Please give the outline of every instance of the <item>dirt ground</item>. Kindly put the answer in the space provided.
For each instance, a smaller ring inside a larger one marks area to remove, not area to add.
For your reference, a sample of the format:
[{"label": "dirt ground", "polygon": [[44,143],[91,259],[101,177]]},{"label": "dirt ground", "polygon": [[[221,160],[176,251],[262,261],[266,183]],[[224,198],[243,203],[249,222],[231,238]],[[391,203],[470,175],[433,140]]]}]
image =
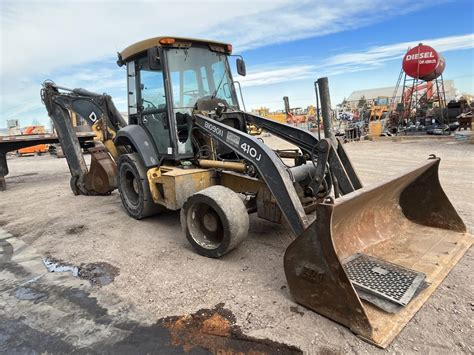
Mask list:
[{"label": "dirt ground", "polygon": [[[0,228],[14,236],[12,240],[21,250],[29,250],[29,261],[48,255],[75,265],[87,263],[107,263],[119,271],[113,282],[99,288],[64,274],[53,281],[57,285],[63,283],[86,290],[95,300],[95,305],[110,315],[124,318],[144,326],[152,324],[162,317],[188,314],[223,303],[234,315],[245,335],[273,340],[297,347],[307,353],[474,353],[474,266],[474,252],[471,248],[432,296],[387,349],[381,350],[361,340],[344,327],[294,303],[287,287],[283,267],[283,255],[292,238],[288,228],[251,217],[249,238],[236,250],[218,260],[198,256],[191,248],[181,231],[178,212],[170,212],[141,221],[129,218],[123,210],[118,192],[106,197],[73,196],[69,187],[69,173],[65,159],[43,156],[37,157],[11,158],[8,162],[11,174],[7,176],[7,192],[0,192]],[[369,185],[416,164],[433,153],[442,158],[440,172],[441,184],[471,233],[474,233],[474,145],[458,142],[453,139],[433,139],[427,140],[356,142],[345,145],[359,175],[365,185]],[[94,316],[78,319],[64,316],[60,322],[55,317],[55,306],[35,317],[31,316],[34,308],[26,310],[21,302],[13,305],[11,298],[3,297],[0,301],[0,317],[57,336],[75,347],[94,346],[113,333],[119,339],[127,332],[112,333]],[[277,149],[285,146],[274,137],[262,137],[269,144]],[[80,329],[102,329],[93,338],[87,338]],[[0,328],[0,351],[3,339]],[[93,314],[98,308],[89,308]]]}]

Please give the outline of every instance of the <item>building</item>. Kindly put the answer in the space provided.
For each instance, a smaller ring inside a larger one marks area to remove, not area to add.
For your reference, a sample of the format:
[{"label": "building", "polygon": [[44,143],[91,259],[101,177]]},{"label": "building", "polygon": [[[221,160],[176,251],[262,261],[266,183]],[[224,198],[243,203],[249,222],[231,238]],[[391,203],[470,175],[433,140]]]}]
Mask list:
[{"label": "building", "polygon": [[[395,87],[384,87],[382,88],[377,88],[371,89],[359,90],[352,92],[350,96],[346,99],[347,103],[347,107],[352,109],[358,107],[358,103],[361,97],[365,97],[365,99],[368,105],[373,104],[374,100],[378,97],[387,97],[391,100],[394,94]],[[453,80],[445,80],[444,84],[447,102],[456,98],[457,93],[454,84]],[[397,102],[400,102],[401,94],[402,96],[403,85],[401,84],[399,88],[395,98]]]}]

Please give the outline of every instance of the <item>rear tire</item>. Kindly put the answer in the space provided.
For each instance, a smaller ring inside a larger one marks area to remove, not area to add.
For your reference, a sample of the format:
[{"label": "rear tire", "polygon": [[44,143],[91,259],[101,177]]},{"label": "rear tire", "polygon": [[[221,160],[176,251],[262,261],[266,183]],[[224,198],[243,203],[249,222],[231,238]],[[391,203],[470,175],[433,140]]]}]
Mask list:
[{"label": "rear tire", "polygon": [[181,210],[181,224],[188,240],[195,250],[201,255],[213,258],[218,258],[229,252],[240,244],[248,236],[249,222],[249,217],[242,199],[233,191],[223,186],[217,185],[205,189],[194,194],[188,199]]},{"label": "rear tire", "polygon": [[123,205],[128,215],[136,219],[141,219],[161,212],[165,210],[165,207],[154,203],[150,190],[147,175],[147,170],[141,160],[140,156],[136,153],[121,155],[118,162],[119,176],[119,182],[118,187]]}]

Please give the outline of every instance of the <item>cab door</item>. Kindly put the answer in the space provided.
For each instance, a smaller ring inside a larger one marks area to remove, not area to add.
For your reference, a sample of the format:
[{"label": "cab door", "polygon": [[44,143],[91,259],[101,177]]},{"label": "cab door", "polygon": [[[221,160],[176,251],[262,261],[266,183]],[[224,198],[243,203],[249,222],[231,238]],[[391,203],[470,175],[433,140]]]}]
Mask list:
[{"label": "cab door", "polygon": [[171,136],[163,73],[162,69],[150,69],[147,57],[144,57],[128,63],[129,89],[129,107],[130,123],[142,125],[146,130],[152,139],[160,158],[173,153]]}]

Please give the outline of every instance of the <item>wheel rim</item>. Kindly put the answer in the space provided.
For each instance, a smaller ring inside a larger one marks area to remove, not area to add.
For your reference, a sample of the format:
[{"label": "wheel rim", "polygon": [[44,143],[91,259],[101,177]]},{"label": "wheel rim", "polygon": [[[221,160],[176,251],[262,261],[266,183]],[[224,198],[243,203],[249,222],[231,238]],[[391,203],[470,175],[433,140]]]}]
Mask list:
[{"label": "wheel rim", "polygon": [[125,173],[125,193],[127,197],[127,200],[133,205],[138,205],[139,199],[139,184],[138,180],[133,172],[129,170],[128,169]]},{"label": "wheel rim", "polygon": [[187,216],[187,222],[189,233],[194,242],[203,248],[210,250],[216,249],[220,247],[224,239],[224,228],[220,217],[216,210],[210,206],[204,203],[197,203],[190,207]]}]

